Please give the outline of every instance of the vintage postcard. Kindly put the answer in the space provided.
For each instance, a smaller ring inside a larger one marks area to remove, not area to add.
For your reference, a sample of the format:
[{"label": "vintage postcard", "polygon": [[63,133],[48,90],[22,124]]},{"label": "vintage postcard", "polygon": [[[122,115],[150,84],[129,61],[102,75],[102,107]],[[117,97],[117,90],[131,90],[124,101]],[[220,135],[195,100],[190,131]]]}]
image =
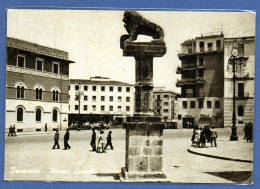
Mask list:
[{"label": "vintage postcard", "polygon": [[253,184],[253,153],[255,60],[255,12],[165,11],[47,10],[33,9],[7,9],[6,66],[5,160],[4,165],[4,180],[9,181],[62,181],[105,182],[150,182],[185,183]]}]

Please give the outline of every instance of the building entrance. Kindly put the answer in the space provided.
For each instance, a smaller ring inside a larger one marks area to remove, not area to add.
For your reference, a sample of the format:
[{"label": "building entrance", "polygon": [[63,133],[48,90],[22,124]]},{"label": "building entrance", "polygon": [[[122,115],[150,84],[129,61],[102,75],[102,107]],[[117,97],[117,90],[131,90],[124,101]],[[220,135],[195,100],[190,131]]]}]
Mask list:
[{"label": "building entrance", "polygon": [[194,128],[194,118],[183,118],[183,128]]}]

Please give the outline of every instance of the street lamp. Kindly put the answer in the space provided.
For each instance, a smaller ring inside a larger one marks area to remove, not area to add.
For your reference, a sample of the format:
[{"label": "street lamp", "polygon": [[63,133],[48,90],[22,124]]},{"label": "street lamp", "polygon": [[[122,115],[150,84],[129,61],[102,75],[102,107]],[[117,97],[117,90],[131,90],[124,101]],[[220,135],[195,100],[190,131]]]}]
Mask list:
[{"label": "street lamp", "polygon": [[233,47],[231,53],[231,55],[228,61],[228,69],[230,65],[231,67],[232,65],[233,79],[233,106],[232,123],[232,132],[230,137],[230,141],[237,141],[238,139],[237,133],[236,120],[235,100],[235,81],[236,77],[235,72],[238,70],[236,70],[238,62],[237,55],[238,57],[237,43],[236,38],[233,43]]},{"label": "street lamp", "polygon": [[81,126],[80,119],[80,103],[81,95],[83,95],[83,92],[81,91],[77,91],[75,95],[78,100],[79,107],[78,108],[78,130]]}]

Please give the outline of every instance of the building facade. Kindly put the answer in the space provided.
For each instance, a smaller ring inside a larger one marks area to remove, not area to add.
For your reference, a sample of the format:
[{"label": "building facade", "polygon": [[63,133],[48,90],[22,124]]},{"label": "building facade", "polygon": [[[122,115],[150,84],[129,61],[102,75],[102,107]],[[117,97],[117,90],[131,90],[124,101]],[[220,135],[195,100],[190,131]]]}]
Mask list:
[{"label": "building facade", "polygon": [[243,126],[247,122],[254,122],[254,89],[255,67],[255,37],[251,37],[229,38],[225,38],[224,45],[224,64],[225,62],[224,69],[225,69],[224,74],[224,126],[227,127],[232,126],[233,101],[233,78],[232,67],[228,63],[235,40],[237,41],[238,57],[238,64],[236,68],[235,93],[235,100],[236,122],[237,126]]},{"label": "building facade", "polygon": [[176,121],[177,115],[177,94],[172,91],[167,91],[160,89],[162,90],[154,90],[153,93],[154,114],[155,116],[159,116],[161,117],[163,122],[172,122]]},{"label": "building facade", "polygon": [[212,121],[216,127],[223,127],[224,118],[223,117],[223,107],[224,85],[224,35],[222,34],[210,35],[206,35],[185,41],[181,44],[182,52],[178,56],[181,61],[181,66],[177,68],[176,74],[181,74],[181,80],[177,80],[176,86],[181,88],[181,94],[178,98],[177,103],[177,113],[178,117],[177,128],[192,128],[196,122],[203,124],[207,124]]},{"label": "building facade", "polygon": [[88,122],[93,122],[102,121],[106,122],[113,121],[116,116],[124,116],[133,115],[134,111],[134,85],[117,81],[113,81],[108,78],[100,77],[93,77],[88,80],[76,79],[70,79],[70,91],[69,89],[70,100],[69,112],[70,112],[69,120],[69,124],[74,123],[80,120],[81,123]]},{"label": "building facade", "polygon": [[69,75],[69,64],[74,62],[68,59],[68,54],[67,52],[43,46],[33,43],[13,38],[7,38],[7,53],[6,76],[6,133],[11,125],[15,125],[18,132],[44,131],[46,123],[48,131],[58,127],[62,130],[68,128],[68,97]]}]

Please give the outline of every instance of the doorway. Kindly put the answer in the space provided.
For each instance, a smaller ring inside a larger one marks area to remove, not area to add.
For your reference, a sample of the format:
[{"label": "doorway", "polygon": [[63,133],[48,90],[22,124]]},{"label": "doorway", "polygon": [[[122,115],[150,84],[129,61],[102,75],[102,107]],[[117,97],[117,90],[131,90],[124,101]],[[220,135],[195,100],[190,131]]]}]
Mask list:
[{"label": "doorway", "polygon": [[183,118],[183,128],[194,128],[194,118]]}]

